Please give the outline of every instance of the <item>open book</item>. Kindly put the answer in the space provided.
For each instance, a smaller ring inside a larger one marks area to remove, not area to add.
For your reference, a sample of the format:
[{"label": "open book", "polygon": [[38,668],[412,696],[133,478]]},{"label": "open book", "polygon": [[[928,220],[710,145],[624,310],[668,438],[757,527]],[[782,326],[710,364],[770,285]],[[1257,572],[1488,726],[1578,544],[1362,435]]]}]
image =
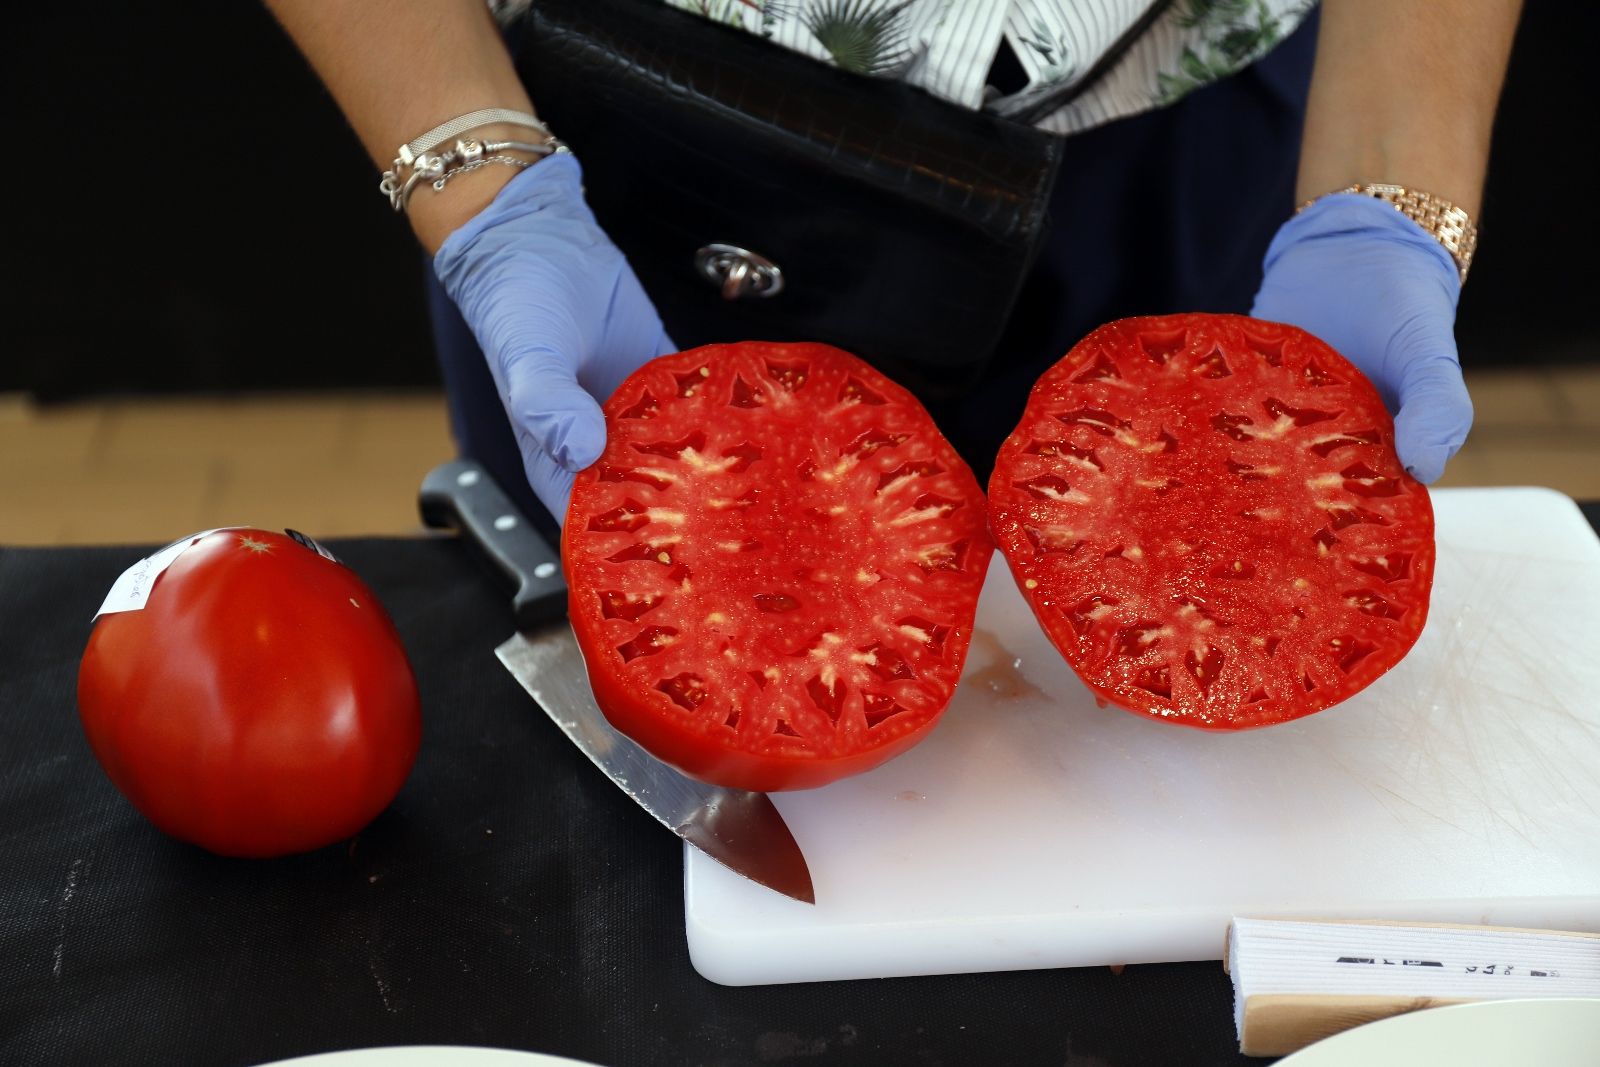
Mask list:
[{"label": "open book", "polygon": [[1383,1017],[1431,1006],[1480,1000],[1546,997],[1600,997],[1600,934],[1439,924],[1362,921],[1300,921],[1235,918],[1230,928],[1225,963],[1234,984],[1236,1023],[1243,1052],[1248,1055],[1284,1055],[1333,1033]]}]

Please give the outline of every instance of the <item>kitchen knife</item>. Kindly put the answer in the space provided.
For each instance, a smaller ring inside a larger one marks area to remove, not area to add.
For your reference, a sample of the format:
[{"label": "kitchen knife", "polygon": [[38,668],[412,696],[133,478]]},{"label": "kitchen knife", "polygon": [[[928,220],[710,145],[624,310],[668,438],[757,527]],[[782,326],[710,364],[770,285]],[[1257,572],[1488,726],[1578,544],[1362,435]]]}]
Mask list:
[{"label": "kitchen knife", "polygon": [[567,591],[558,556],[480,465],[463,459],[440,465],[425,477],[419,497],[423,521],[433,527],[459,529],[517,586],[512,600],[517,631],[496,649],[496,656],[573,743],[619,787],[677,835],[737,873],[795,899],[815,903],[808,864],[779,812],[766,794],[718,787],[687,777],[652,756],[611,726],[596,704],[581,653],[566,615]]}]

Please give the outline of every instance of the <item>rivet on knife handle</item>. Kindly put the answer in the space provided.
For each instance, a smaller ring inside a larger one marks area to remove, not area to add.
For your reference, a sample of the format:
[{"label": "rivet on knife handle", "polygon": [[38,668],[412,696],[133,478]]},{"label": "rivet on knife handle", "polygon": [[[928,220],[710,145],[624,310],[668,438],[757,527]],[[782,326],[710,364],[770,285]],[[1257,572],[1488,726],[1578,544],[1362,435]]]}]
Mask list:
[{"label": "rivet on knife handle", "polygon": [[513,609],[518,629],[529,630],[564,617],[567,603],[567,590],[561,570],[559,555],[539,534],[482,466],[470,460],[456,460],[437,466],[425,476],[418,498],[423,521],[430,527],[459,529],[465,537],[476,543],[515,586]]}]

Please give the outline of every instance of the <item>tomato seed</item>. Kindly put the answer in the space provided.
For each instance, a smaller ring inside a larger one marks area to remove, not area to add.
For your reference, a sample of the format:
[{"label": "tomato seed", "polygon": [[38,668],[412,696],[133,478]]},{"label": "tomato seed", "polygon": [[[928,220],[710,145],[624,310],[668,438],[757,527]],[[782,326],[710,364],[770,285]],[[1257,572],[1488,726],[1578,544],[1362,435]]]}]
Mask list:
[{"label": "tomato seed", "polygon": [[1247,346],[1261,356],[1266,363],[1275,368],[1281,366],[1284,343],[1284,339],[1269,339],[1259,338],[1246,333],[1244,339]]},{"label": "tomato seed", "polygon": [[859,435],[843,447],[842,454],[862,458],[869,456],[880,448],[889,447],[896,447],[908,440],[908,435],[901,433],[892,433],[876,430],[868,430]]},{"label": "tomato seed", "polygon": [[920,550],[915,557],[916,564],[925,571],[931,573],[938,571],[960,571],[964,569],[969,542],[964,539],[951,544],[929,546]]},{"label": "tomato seed", "polygon": [[1165,699],[1170,699],[1172,694],[1171,690],[1170,673],[1167,667],[1155,668],[1144,668],[1134,677],[1133,684],[1154,694]]},{"label": "tomato seed", "polygon": [[703,366],[696,371],[674,376],[678,386],[678,397],[687,398],[694,396],[697,389],[709,374],[709,369]]},{"label": "tomato seed", "polygon": [[661,604],[664,598],[662,594],[650,595],[634,595],[615,590],[607,590],[599,593],[602,617],[635,621]]},{"label": "tomato seed", "polygon": [[804,363],[784,364],[769,361],[766,365],[769,376],[790,391],[798,391],[805,383],[809,370],[809,365]]},{"label": "tomato seed", "polygon": [[1307,383],[1313,387],[1323,387],[1328,385],[1339,384],[1339,380],[1314,360],[1309,360],[1304,370],[1304,377]]},{"label": "tomato seed", "polygon": [[945,640],[950,632],[950,626],[938,624],[918,616],[905,616],[896,621],[896,625],[900,631],[915,640],[924,643],[934,655],[942,655]]},{"label": "tomato seed", "polygon": [[672,476],[665,472],[656,471],[649,468],[621,468],[609,465],[602,465],[598,471],[599,480],[605,482],[616,482],[629,481],[643,483],[658,489],[664,489],[672,484]]},{"label": "tomato seed", "polygon": [[1115,365],[1105,354],[1101,353],[1098,359],[1072,380],[1078,383],[1083,383],[1102,380],[1122,379],[1122,375]]},{"label": "tomato seed", "polygon": [[700,452],[704,450],[707,436],[701,431],[694,431],[678,441],[669,441],[638,443],[633,443],[631,447],[642,453],[658,455],[669,458],[681,458],[686,451]]},{"label": "tomato seed", "polygon": [[819,674],[812,677],[806,684],[806,692],[813,702],[832,722],[836,722],[842,709],[847,690],[842,680],[835,677],[825,682],[823,675]]},{"label": "tomato seed", "polygon": [[1129,421],[1119,419],[1107,410],[1084,407],[1055,416],[1058,420],[1067,425],[1082,425],[1103,436],[1113,436],[1118,429],[1127,429],[1132,425]]},{"label": "tomato seed", "polygon": [[890,717],[908,710],[898,703],[893,697],[883,694],[863,691],[863,709],[865,721],[869,729],[877,726]]},{"label": "tomato seed", "polygon": [[1228,377],[1232,375],[1232,371],[1219,348],[1196,362],[1195,371],[1201,377],[1214,380]]},{"label": "tomato seed", "polygon": [[648,560],[655,560],[661,562],[669,562],[671,558],[664,560],[660,557],[669,554],[656,545],[641,542],[627,547],[606,558],[607,562],[618,563]]},{"label": "tomato seed", "polygon": [[1161,623],[1146,619],[1118,630],[1115,640],[1118,653],[1130,657],[1137,657],[1159,644],[1161,635]]},{"label": "tomato seed", "polygon": [[764,402],[762,395],[749,385],[742,376],[736,375],[729,406],[747,409],[755,408],[761,406]]},{"label": "tomato seed", "polygon": [[708,693],[703,679],[696,675],[686,672],[669,679],[663,679],[658,682],[656,688],[667,695],[675,703],[686,710],[693,710],[706,700]]},{"label": "tomato seed", "polygon": [[1350,565],[1355,569],[1382,579],[1389,584],[1408,578],[1413,556],[1409,553],[1393,553],[1368,560],[1358,559],[1350,559]]},{"label": "tomato seed", "polygon": [[753,463],[762,458],[763,454],[761,449],[748,440],[721,452],[721,456],[725,458],[733,457],[738,461],[726,469],[730,473],[739,473],[748,469]]},{"label": "tomato seed", "polygon": [[625,419],[647,419],[656,417],[659,411],[659,401],[646,389],[639,401],[622,412],[619,417]]},{"label": "tomato seed", "polygon": [[1230,457],[1226,462],[1226,467],[1230,473],[1237,474],[1243,481],[1267,479],[1267,474],[1258,470],[1255,466],[1236,461]]},{"label": "tomato seed", "polygon": [[1342,413],[1338,411],[1327,411],[1307,408],[1301,409],[1294,408],[1275,398],[1267,398],[1262,404],[1267,413],[1276,419],[1289,418],[1297,428],[1336,418]]},{"label": "tomato seed", "polygon": [[759,611],[766,613],[783,613],[798,609],[800,605],[796,598],[780,593],[757,593],[752,596]]},{"label": "tomato seed", "polygon": [[876,406],[886,404],[885,398],[869,388],[856,377],[852,375],[848,377],[845,383],[841,388],[839,396],[840,403],[853,402]]},{"label": "tomato seed", "polygon": [[1139,343],[1146,356],[1156,364],[1163,365],[1179,350],[1185,346],[1188,334],[1183,330],[1140,334]]},{"label": "tomato seed", "polygon": [[616,648],[625,663],[631,662],[635,659],[658,654],[671,644],[678,633],[676,629],[669,627],[651,626],[643,630],[633,639]]},{"label": "tomato seed", "polygon": [[1252,441],[1256,437],[1240,428],[1246,425],[1253,425],[1253,420],[1247,416],[1221,412],[1211,418],[1212,427],[1234,440],[1242,442]]},{"label": "tomato seed", "polygon": [[1400,493],[1400,484],[1398,479],[1381,475],[1363,463],[1357,462],[1339,473],[1346,480],[1343,484],[1343,489],[1365,497],[1391,497]]},{"label": "tomato seed", "polygon": [[1338,448],[1365,444],[1370,445],[1379,444],[1381,439],[1376,428],[1352,431],[1319,440],[1309,447],[1314,454],[1325,458]]},{"label": "tomato seed", "polygon": [[1073,501],[1071,486],[1067,481],[1054,473],[1035,477],[1030,479],[1013,483],[1015,487],[1026,491],[1037,499],[1061,502],[1069,502]]},{"label": "tomato seed", "polygon": [[633,532],[648,524],[650,520],[649,516],[644,514],[645,508],[640,502],[629,498],[620,506],[602,514],[592,516],[587,525],[587,530],[593,532]]},{"label": "tomato seed", "polygon": [[1067,619],[1079,636],[1085,635],[1096,620],[1119,602],[1099,595],[1092,595],[1064,613]]},{"label": "tomato seed", "polygon": [[1363,613],[1377,617],[1397,620],[1402,618],[1404,613],[1379,594],[1371,590],[1354,590],[1343,594],[1346,601]]},{"label": "tomato seed", "polygon": [[1388,520],[1378,513],[1358,507],[1343,507],[1336,505],[1322,505],[1332,520],[1331,524],[1334,531],[1338,531],[1354,525],[1367,524],[1382,526],[1390,525]]},{"label": "tomato seed", "polygon": [[1203,691],[1209,691],[1210,686],[1216,681],[1224,666],[1225,658],[1222,652],[1208,645],[1204,657],[1197,657],[1192,649],[1186,653],[1185,664],[1188,671]]},{"label": "tomato seed", "polygon": [[880,477],[876,492],[880,492],[899,481],[912,477],[931,477],[944,473],[944,468],[932,461],[907,461],[890,471],[883,473]]},{"label": "tomato seed", "polygon": [[862,662],[875,674],[886,681],[907,680],[915,677],[910,665],[897,651],[884,645],[879,641],[857,650]]},{"label": "tomato seed", "polygon": [[1348,635],[1331,639],[1329,643],[1330,651],[1338,657],[1338,666],[1344,673],[1349,673],[1358,663],[1376,650],[1376,645],[1360,641]]}]

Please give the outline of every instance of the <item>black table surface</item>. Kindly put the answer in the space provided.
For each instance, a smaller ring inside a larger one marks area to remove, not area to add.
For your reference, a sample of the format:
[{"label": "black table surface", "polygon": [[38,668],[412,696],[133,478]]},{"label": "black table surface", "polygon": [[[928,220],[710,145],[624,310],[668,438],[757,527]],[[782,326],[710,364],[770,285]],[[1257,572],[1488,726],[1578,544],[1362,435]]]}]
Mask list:
[{"label": "black table surface", "polygon": [[[1262,1063],[1237,1054],[1230,982],[1217,962],[1027,971],[740,988],[717,986],[696,974],[685,950],[681,844],[596,773],[500,666],[492,650],[512,630],[505,593],[468,550],[449,537],[334,541],[331,547],[369,583],[395,619],[417,672],[425,716],[423,747],[409,780],[391,807],[353,840],[305,855],[270,861],[225,860],[161,835],[118,794],[96,765],[77,720],[73,687],[91,616],[115,577],[145,548],[0,548],[0,1064],[165,1063],[242,1066],[342,1048],[426,1044],[489,1046],[545,1052],[603,1064],[1207,1064]],[[1587,518],[1600,529],[1600,505],[1585,505]]]}]

